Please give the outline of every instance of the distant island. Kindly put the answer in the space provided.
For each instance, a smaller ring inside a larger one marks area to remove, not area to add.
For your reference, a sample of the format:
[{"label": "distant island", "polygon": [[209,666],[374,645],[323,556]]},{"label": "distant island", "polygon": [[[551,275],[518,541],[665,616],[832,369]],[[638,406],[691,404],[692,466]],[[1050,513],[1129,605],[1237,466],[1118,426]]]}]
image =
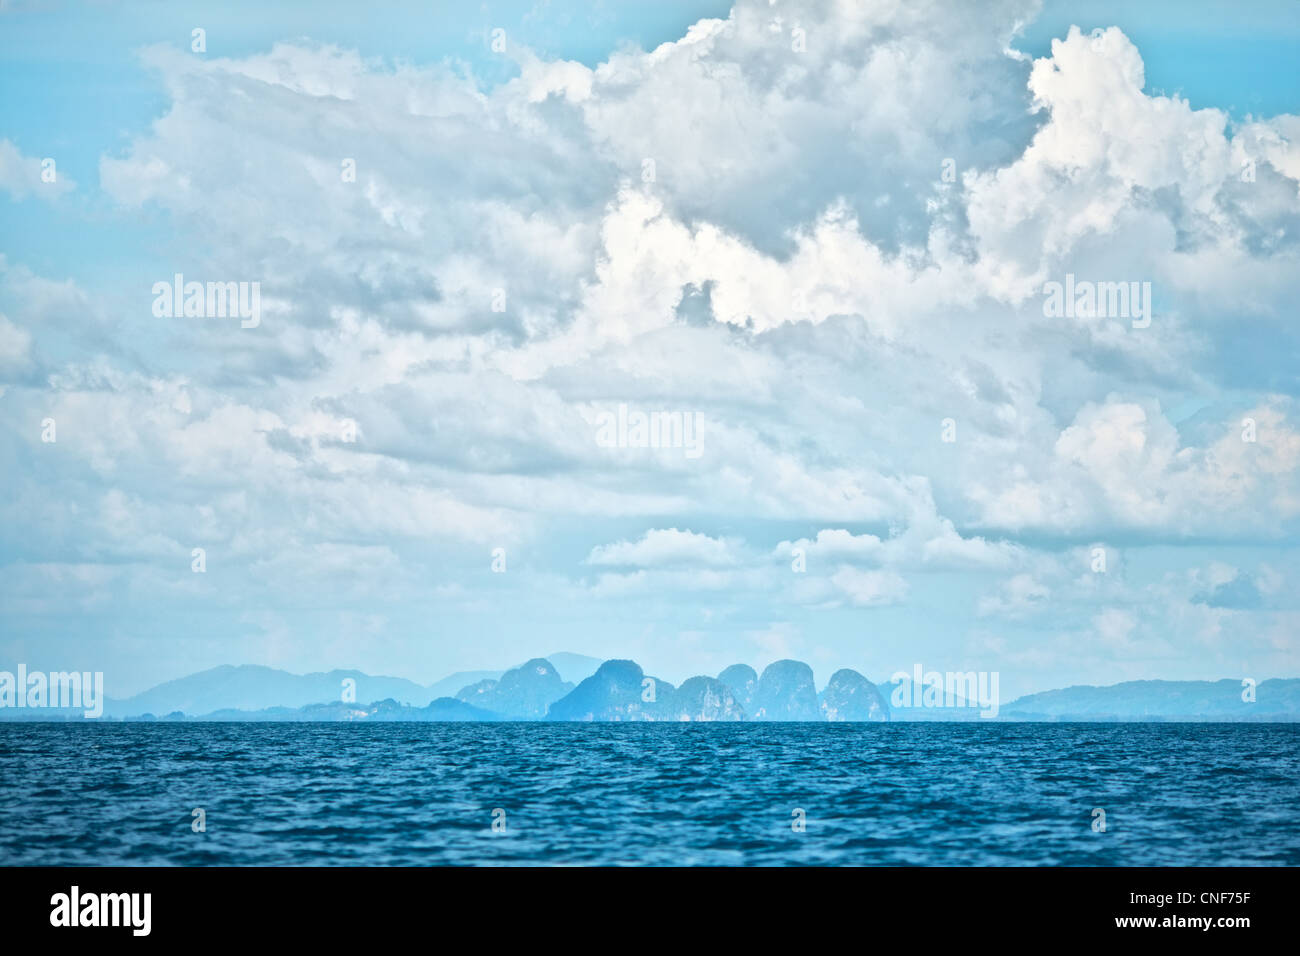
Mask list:
[{"label": "distant island", "polygon": [[[1130,681],[1102,687],[1078,686],[1028,695],[1004,704],[927,692],[901,677],[877,685],[853,669],[837,669],[819,692],[809,664],[781,659],[759,673],[746,664],[734,664],[715,676],[692,676],[679,686],[645,673],[634,660],[600,660],[575,654],[561,653],[531,660],[506,671],[459,672],[428,686],[408,680],[340,670],[301,675],[256,665],[218,667],[164,683],[125,700],[106,699],[102,720],[117,721],[549,721],[634,722],[805,721],[828,722],[938,721],[1300,721],[1300,679],[1268,679],[1244,692],[1242,680],[1194,681]],[[0,708],[0,721],[84,720],[78,711]]]}]

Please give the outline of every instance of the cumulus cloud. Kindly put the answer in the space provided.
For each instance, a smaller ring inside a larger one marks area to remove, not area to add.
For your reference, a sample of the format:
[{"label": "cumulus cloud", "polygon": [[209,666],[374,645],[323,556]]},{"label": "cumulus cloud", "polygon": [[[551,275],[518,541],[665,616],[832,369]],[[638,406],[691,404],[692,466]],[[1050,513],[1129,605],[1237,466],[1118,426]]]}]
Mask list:
[{"label": "cumulus cloud", "polygon": [[586,559],[587,564],[601,566],[634,566],[647,567],[702,566],[725,567],[737,563],[737,542],[716,538],[686,530],[671,529],[651,529],[635,542],[624,541],[595,547]]},{"label": "cumulus cloud", "polygon": [[0,368],[21,366],[26,363],[29,355],[31,336],[26,330],[13,323],[5,316],[0,313]]},{"label": "cumulus cloud", "polygon": [[861,570],[844,566],[831,577],[832,582],[847,598],[854,606],[869,607],[882,606],[900,602],[907,595],[908,587],[907,582],[897,573],[886,571]]},{"label": "cumulus cloud", "polygon": [[1010,578],[1003,584],[998,593],[981,598],[976,608],[980,615],[999,615],[1007,617],[1025,617],[1044,608],[1051,595],[1050,588],[1036,579],[1031,573],[1021,573]]},{"label": "cumulus cloud", "polygon": [[[1087,403],[1058,437],[1043,478],[1025,477],[996,489],[980,484],[971,495],[981,503],[986,522],[1006,529],[1048,528],[1072,531],[1107,527],[1142,528],[1174,537],[1212,534],[1235,537],[1244,531],[1257,536],[1283,532],[1300,511],[1300,434],[1291,427],[1287,413],[1291,402],[1280,398],[1246,411],[1239,421],[1222,422],[1219,435],[1209,446],[1187,446],[1156,403],[1127,402],[1112,398],[1103,403]],[[1261,427],[1268,438],[1259,439]]]},{"label": "cumulus cloud", "polygon": [[75,189],[75,183],[59,171],[57,161],[51,157],[32,157],[24,155],[14,143],[7,139],[0,139],[0,190],[4,190],[15,199],[24,199],[30,196],[47,199],[54,199]]},{"label": "cumulus cloud", "polygon": [[964,537],[957,532],[951,521],[930,511],[917,508],[909,517],[910,521],[884,540],[870,533],[855,535],[843,529],[824,529],[814,538],[782,543],[776,548],[780,554],[792,554],[797,550],[816,561],[882,565],[913,569],[946,570],[1004,569],[1024,559],[1024,550],[1011,541],[990,541],[978,536]]},{"label": "cumulus cloud", "polygon": [[[1091,634],[1128,660],[1150,627],[1118,565],[1092,576],[1070,550],[1110,536],[1129,543],[1275,543],[1296,532],[1300,501],[1293,304],[1300,292],[1295,223],[1300,220],[1300,117],[1231,120],[1221,111],[1146,92],[1141,52],[1120,29],[1068,32],[1037,62],[1013,49],[1034,5],[739,3],[726,19],[701,21],[653,51],[624,47],[593,66],[547,59],[512,43],[518,75],[488,87],[457,65],[393,63],[311,41],[273,42],[247,57],[199,57],[162,45],[141,54],[168,105],[149,128],[99,156],[101,190],[125,217],[161,210],[170,231],[154,275],[99,290],[7,262],[0,277],[0,384],[5,385],[5,448],[25,461],[0,512],[44,550],[22,560],[71,567],[130,556],[153,585],[200,539],[216,543],[252,582],[307,582],[326,598],[349,564],[370,568],[396,600],[462,595],[465,608],[499,606],[498,588],[531,600],[697,596],[678,631],[765,635],[791,609],[916,606],[927,580],[964,575],[960,614],[1027,624],[1065,606],[1071,635]],[[265,312],[261,326],[152,316],[150,286],[181,271],[194,280],[260,281]],[[1068,273],[1093,281],[1151,281],[1155,308],[1149,328],[1121,316],[1047,316],[1042,287]],[[598,445],[594,417],[616,405],[699,416],[702,454]],[[1178,583],[1156,596],[1193,634],[1230,633],[1252,599],[1229,582]],[[40,190],[38,162],[0,141],[0,186],[20,198]],[[485,579],[486,554],[508,546],[511,571]],[[55,417],[60,440],[48,448],[33,424]],[[56,501],[95,503],[88,523]],[[794,548],[808,556],[806,577],[788,569]]]}]

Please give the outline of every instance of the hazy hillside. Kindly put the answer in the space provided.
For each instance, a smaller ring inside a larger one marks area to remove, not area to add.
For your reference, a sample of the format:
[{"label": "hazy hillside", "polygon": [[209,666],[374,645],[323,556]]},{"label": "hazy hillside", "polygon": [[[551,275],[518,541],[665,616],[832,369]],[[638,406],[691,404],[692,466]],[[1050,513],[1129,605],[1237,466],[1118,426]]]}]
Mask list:
[{"label": "hazy hillside", "polygon": [[[550,659],[538,658],[507,671],[457,672],[427,687],[402,678],[369,675],[350,669],[298,675],[259,665],[217,667],[161,684],[126,700],[105,700],[105,719],[352,720],[685,720],[983,721],[982,711],[995,712],[997,720],[1193,720],[1238,721],[1300,720],[1300,679],[1268,679],[1254,687],[1254,701],[1244,701],[1242,681],[1130,681],[1108,686],[1076,686],[1028,695],[992,708],[987,700],[967,701],[957,697],[938,707],[926,702],[925,690],[906,679],[875,685],[852,669],[839,669],[819,695],[809,666],[797,660],[776,661],[759,674],[745,664],[731,665],[715,678],[691,677],[679,688],[655,678],[650,692],[641,666],[632,661],[605,661],[561,651]],[[81,720],[80,710],[3,708],[0,720]],[[344,680],[355,681],[355,700],[343,701]]]},{"label": "hazy hillside", "polygon": [[[408,706],[422,707],[439,698],[454,698],[470,684],[501,679],[505,671],[462,671],[451,674],[427,686],[402,678],[369,675],[355,669],[299,674],[259,665],[223,665],[163,683],[125,699],[106,698],[103,716],[111,718],[138,717],[149,713],[158,717],[179,712],[189,716],[203,716],[216,712],[294,710],[310,705],[342,702],[344,678],[355,680],[355,701],[360,704],[389,699]],[[579,654],[560,652],[548,659],[563,681],[575,684],[594,673],[601,661]],[[17,713],[0,713],[0,719],[40,719]]]},{"label": "hazy hillside", "polygon": [[503,675],[504,671],[460,671],[451,674],[430,685],[427,689],[430,694],[430,700],[442,697],[455,697],[459,691],[469,685],[486,680],[497,680]]},{"label": "hazy hillside", "polygon": [[1124,720],[1201,718],[1243,720],[1300,719],[1300,679],[1274,679],[1261,681],[1255,689],[1255,702],[1242,701],[1243,687],[1241,680],[1224,679],[1217,681],[1130,681],[1108,686],[1077,686],[1028,695],[1004,705],[1002,716],[1014,719],[1119,719]]},{"label": "hazy hillside", "polygon": [[576,685],[594,674],[604,661],[604,659],[568,652],[558,652],[545,656],[545,660],[549,661],[558,673],[563,681]]},{"label": "hazy hillside", "polygon": [[562,680],[557,670],[546,659],[533,659],[518,667],[504,673],[499,680],[482,680],[464,687],[455,697],[476,707],[513,719],[536,720],[544,718],[550,705],[573,690],[573,684]]},{"label": "hazy hillside", "polygon": [[356,701],[373,701],[388,698],[416,706],[426,706],[435,696],[430,689],[403,678],[377,677],[353,670],[338,670],[300,675],[258,665],[225,665],[167,682],[125,700],[108,699],[104,709],[105,716],[115,717],[136,716],[147,713],[162,715],[178,711],[195,717],[219,710],[260,710],[274,707],[297,708],[312,704],[341,700],[344,679],[356,681]]}]

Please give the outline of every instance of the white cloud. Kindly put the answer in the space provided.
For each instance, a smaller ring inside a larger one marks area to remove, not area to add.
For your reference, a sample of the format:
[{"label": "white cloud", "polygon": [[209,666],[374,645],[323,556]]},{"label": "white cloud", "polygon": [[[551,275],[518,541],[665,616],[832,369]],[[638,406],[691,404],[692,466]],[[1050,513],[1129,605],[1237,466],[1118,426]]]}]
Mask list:
[{"label": "white cloud", "polygon": [[900,603],[908,594],[908,584],[902,576],[892,571],[863,570],[845,566],[832,574],[831,581],[848,599],[854,606],[873,607]]},{"label": "white cloud", "polygon": [[0,313],[0,368],[17,366],[25,363],[28,359],[31,341],[31,335],[26,331],[13,323],[4,315]]},{"label": "white cloud", "polygon": [[[1241,419],[1221,423],[1216,440],[1204,447],[1186,445],[1156,403],[1126,402],[1113,397],[1102,404],[1088,403],[1080,410],[1073,423],[1061,432],[1041,475],[1034,477],[1023,471],[1014,483],[996,488],[979,482],[970,494],[981,505],[983,523],[1016,530],[1035,528],[1077,532],[1087,528],[1116,527],[1157,531],[1174,538],[1209,533],[1233,537],[1244,531],[1257,535],[1279,534],[1300,511],[1300,438],[1283,409],[1291,403],[1280,398],[1246,411]],[[1242,420],[1254,420],[1256,441],[1245,441]]]},{"label": "white cloud", "polygon": [[635,542],[624,541],[595,547],[586,560],[588,564],[600,566],[630,566],[655,568],[697,565],[701,566],[724,567],[736,564],[738,542],[717,538],[687,530],[667,529],[651,529]]},{"label": "white cloud", "polygon": [[59,170],[57,157],[26,157],[14,143],[7,139],[0,139],[0,190],[5,190],[15,199],[21,200],[31,196],[47,199],[53,199],[73,190],[76,184]]},{"label": "white cloud", "polygon": [[999,615],[1012,618],[1025,616],[1042,610],[1051,596],[1050,588],[1040,582],[1030,573],[1022,573],[1013,576],[1003,584],[998,593],[980,599],[977,606],[977,611],[981,616],[990,615]]},{"label": "white cloud", "polygon": [[[1300,434],[1295,423],[1292,314],[1300,286],[1293,222],[1300,209],[1296,116],[1229,124],[1223,113],[1144,93],[1140,51],[1115,28],[1094,39],[1074,31],[1036,63],[1007,51],[1033,4],[740,4],[728,20],[703,22],[654,51],[622,50],[594,68],[518,51],[519,77],[488,90],[450,66],[393,65],[338,48],[283,42],[246,58],[200,57],[160,46],[143,54],[170,102],[151,128],[99,160],[103,190],[126,210],[158,206],[176,228],[159,271],[263,283],[268,316],[256,331],[152,317],[147,286],[90,288],[5,265],[0,290],[0,367],[11,446],[32,464],[4,508],[26,530],[43,525],[68,564],[125,554],[166,565],[192,536],[219,542],[248,567],[290,575],[300,552],[304,577],[328,581],[341,562],[373,561],[402,593],[461,593],[490,607],[478,575],[490,546],[531,542],[535,577],[513,570],[491,586],[526,590],[545,578],[566,596],[740,595],[756,607],[735,632],[760,634],[787,609],[897,605],[940,573],[1005,577],[971,610],[1023,622],[1068,607],[1070,636],[1092,633],[1099,606],[1119,610],[1098,625],[1118,652],[1147,625],[1120,573],[1088,577],[1053,550],[1123,532],[1132,540],[1275,541],[1298,530]],[[592,414],[619,402],[698,414],[705,425],[702,456],[610,452],[594,443]],[[1041,283],[1069,271],[1087,279],[1150,279],[1159,305],[1152,325],[1045,318]],[[1161,598],[1198,634],[1234,633],[1232,613],[1195,604],[1184,583]],[[30,195],[37,161],[0,141],[0,187]],[[543,527],[582,542],[595,583],[538,541]],[[41,449],[32,422],[58,418],[58,449]],[[1205,395],[1222,405],[1191,422],[1173,410]],[[770,549],[780,555],[804,547],[810,574],[795,577]],[[52,502],[86,500],[96,507],[89,523]],[[1259,441],[1241,442],[1241,418],[1255,418]],[[795,22],[808,32],[806,52],[790,49]],[[943,159],[955,159],[958,182],[940,182]],[[733,538],[694,533],[703,517]],[[958,440],[940,441],[940,421],[952,418]],[[1247,159],[1259,166],[1250,188],[1238,175]],[[635,540],[610,541],[629,527],[652,529]],[[356,183],[340,176],[343,159],[356,160]],[[437,566],[423,586],[412,562]]]}]

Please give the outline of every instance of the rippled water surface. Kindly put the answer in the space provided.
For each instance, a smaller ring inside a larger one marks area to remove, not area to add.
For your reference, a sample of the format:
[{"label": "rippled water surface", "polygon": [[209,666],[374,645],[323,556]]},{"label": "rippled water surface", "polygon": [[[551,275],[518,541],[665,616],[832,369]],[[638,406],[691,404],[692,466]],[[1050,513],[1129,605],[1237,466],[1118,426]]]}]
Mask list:
[{"label": "rippled water surface", "polygon": [[[7,864],[948,864],[1185,865],[1300,864],[1300,725],[1016,724],[125,724],[8,724],[0,724],[0,862]],[[206,833],[192,832],[193,808],[206,810]],[[1105,809],[1107,832],[1093,832],[1093,808]],[[495,808],[505,810],[505,833],[491,831]],[[804,833],[791,829],[796,808],[807,815]]]}]

